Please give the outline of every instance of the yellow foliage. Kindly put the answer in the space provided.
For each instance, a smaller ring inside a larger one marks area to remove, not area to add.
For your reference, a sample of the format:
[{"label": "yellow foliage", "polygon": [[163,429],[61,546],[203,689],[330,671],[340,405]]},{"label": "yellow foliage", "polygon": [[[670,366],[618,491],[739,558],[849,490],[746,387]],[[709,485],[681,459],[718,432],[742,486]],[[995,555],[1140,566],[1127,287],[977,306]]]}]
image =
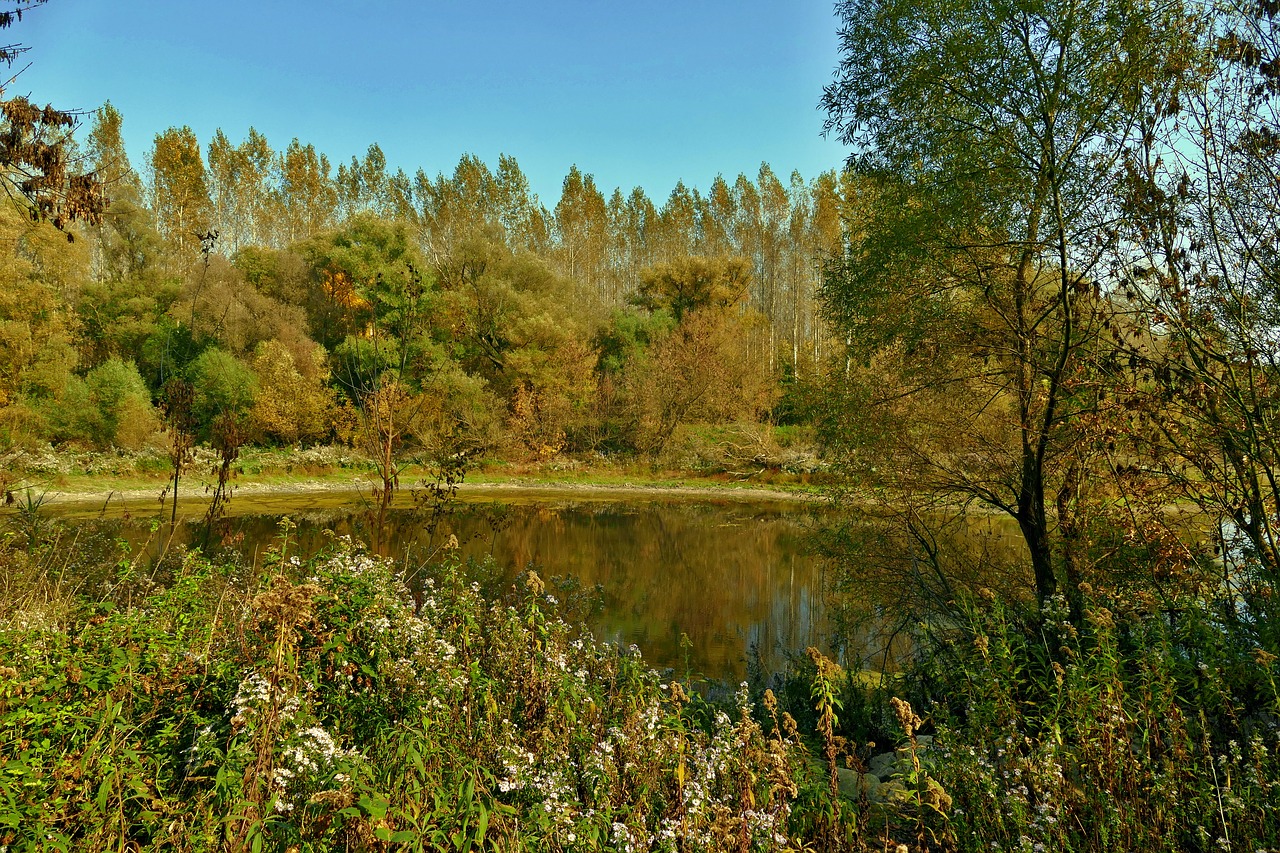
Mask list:
[{"label": "yellow foliage", "polygon": [[324,352],[319,346],[313,347],[305,375],[301,372],[290,349],[278,340],[271,340],[258,344],[251,365],[259,383],[259,390],[250,413],[251,428],[260,435],[287,444],[321,440],[333,429],[335,402],[332,391],[325,386],[326,373],[323,369]]},{"label": "yellow foliage", "polygon": [[354,310],[363,310],[370,307],[370,303],[357,291],[354,282],[344,270],[330,268],[323,271],[321,285],[326,295],[334,303],[342,307]]}]

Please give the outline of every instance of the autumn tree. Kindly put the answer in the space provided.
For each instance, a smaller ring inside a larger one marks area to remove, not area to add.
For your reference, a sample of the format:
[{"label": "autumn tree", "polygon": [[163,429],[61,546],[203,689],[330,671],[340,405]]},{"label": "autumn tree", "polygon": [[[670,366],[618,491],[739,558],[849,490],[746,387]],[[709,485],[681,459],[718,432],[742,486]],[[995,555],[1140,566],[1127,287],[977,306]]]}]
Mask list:
[{"label": "autumn tree", "polygon": [[[1118,339],[1119,362],[1128,368],[1124,398],[1135,422],[1126,447],[1177,496],[1214,522],[1222,560],[1231,568],[1222,578],[1254,613],[1274,613],[1271,599],[1280,583],[1280,309],[1275,283],[1280,275],[1280,37],[1273,7],[1262,2],[1216,10],[1199,20],[1198,39],[1181,58],[1180,72],[1152,88],[1153,99],[1139,144],[1132,146],[1121,191],[1126,252],[1117,256],[1114,273],[1136,318]],[[1269,632],[1264,620],[1257,620],[1257,630]]]},{"label": "autumn tree", "polygon": [[331,166],[327,157],[317,152],[313,144],[303,145],[295,138],[283,152],[277,156],[273,167],[274,177],[270,194],[273,241],[276,246],[282,248],[315,235],[334,225],[334,213],[338,200],[337,190],[330,174]]},{"label": "autumn tree", "polygon": [[256,439],[285,444],[309,444],[326,439],[334,429],[335,401],[334,391],[327,384],[330,374],[327,355],[321,347],[313,345],[300,360],[289,347],[276,340],[267,340],[256,347],[249,365],[257,379],[258,390],[249,413],[249,428]]},{"label": "autumn tree", "polygon": [[352,157],[350,164],[339,164],[335,179],[338,206],[341,218],[349,219],[361,214],[371,215],[394,220],[410,220],[416,215],[413,197],[413,183],[402,169],[393,174],[388,172],[385,154],[376,142],[369,146],[363,159]]},{"label": "autumn tree", "polygon": [[650,311],[665,310],[679,323],[687,315],[703,309],[724,310],[732,306],[736,306],[746,298],[752,277],[747,263],[740,259],[728,257],[717,258],[687,257],[651,268],[644,275],[634,302]]},{"label": "autumn tree", "polygon": [[441,289],[438,320],[461,366],[471,375],[482,381],[487,392],[505,411],[505,420],[517,451],[540,458],[553,455],[564,447],[585,416],[587,400],[592,391],[595,355],[588,344],[589,323],[569,306],[571,287],[544,262],[529,252],[513,252],[498,239],[498,232],[473,235],[435,263],[435,273]]},{"label": "autumn tree", "polygon": [[[427,247],[432,256],[440,257],[477,230],[499,226],[500,213],[497,201],[497,180],[486,164],[472,154],[461,157],[450,177],[439,173],[433,181],[420,169],[415,180],[414,193]],[[508,199],[506,204],[519,206],[515,199]],[[508,211],[507,216],[514,215],[513,211]]]},{"label": "autumn tree", "polygon": [[703,244],[702,253],[708,255],[722,255],[729,254],[734,250],[733,233],[736,204],[732,191],[723,175],[716,175],[704,200],[704,207],[701,213]]},{"label": "autumn tree", "polygon": [[830,317],[849,333],[856,361],[869,366],[860,412],[893,411],[909,429],[878,431],[889,444],[877,454],[896,487],[953,507],[978,503],[1008,514],[1021,530],[1040,601],[1080,582],[1082,558],[1063,514],[1076,511],[1086,496],[1091,447],[1085,428],[1099,398],[1089,392],[1101,363],[1093,356],[1110,317],[1098,285],[1111,244],[1107,225],[1116,216],[1108,191],[1120,178],[1124,143],[1139,134],[1153,82],[1165,75],[1182,37],[1176,8],[1137,0],[1038,0],[1029,4],[987,0],[846,0],[837,7],[842,21],[840,66],[824,97],[829,127],[856,150],[850,164],[865,180],[861,215],[847,224],[851,241],[842,260],[830,268],[824,287]]},{"label": "autumn tree", "polygon": [[636,302],[648,311],[673,317],[674,326],[668,334],[653,342],[645,360],[633,360],[627,380],[637,414],[637,445],[654,457],[661,455],[679,426],[696,421],[722,422],[742,415],[757,417],[771,406],[770,391],[774,384],[766,366],[747,357],[745,325],[759,314],[742,314],[740,309],[752,282],[748,264],[740,258],[691,258],[654,268],[646,273]]},{"label": "autumn tree", "polygon": [[197,138],[189,127],[170,128],[156,136],[150,159],[151,173],[151,205],[160,234],[173,245],[180,256],[191,259],[197,256],[202,234],[211,229],[213,215],[204,163]]},{"label": "autumn tree", "polygon": [[700,219],[701,199],[695,188],[691,189],[681,181],[677,183],[660,209],[653,228],[648,235],[656,262],[666,263],[696,254],[700,240]]},{"label": "autumn tree", "polygon": [[245,140],[238,145],[233,145],[220,128],[207,147],[208,179],[211,209],[211,221],[218,230],[220,248],[230,257],[248,245],[261,245],[266,242],[270,179],[276,156],[263,135],[251,127]]},{"label": "autumn tree", "polygon": [[621,190],[616,190],[610,199],[607,210],[609,229],[610,274],[614,290],[609,302],[615,304],[622,303],[639,289],[641,272],[651,266],[655,260],[652,237],[657,227],[657,211],[652,202],[642,189],[637,187],[624,198]]},{"label": "autumn tree", "polygon": [[599,286],[606,278],[605,272],[608,247],[608,219],[606,203],[591,174],[584,174],[574,165],[564,180],[562,195],[554,211],[556,233],[559,239],[559,271],[571,282],[577,300],[599,298]]},{"label": "autumn tree", "polygon": [[[75,220],[93,224],[100,218],[104,204],[99,177],[94,172],[81,170],[71,160],[72,134],[78,123],[78,114],[49,106],[39,107],[24,96],[8,97],[6,91],[12,83],[12,78],[0,86],[0,189],[32,220],[49,222],[58,230],[66,230]],[[47,0],[15,0],[0,12],[0,31],[19,23],[26,13]],[[18,42],[0,46],[0,62],[9,68],[28,49]]]},{"label": "autumn tree", "polygon": [[87,139],[87,155],[110,203],[126,198],[140,203],[142,193],[142,184],[129,159],[123,143],[123,117],[109,101],[94,114],[94,121]]},{"label": "autumn tree", "polygon": [[109,102],[96,113],[85,151],[102,182],[107,204],[100,223],[87,230],[93,251],[91,280],[82,287],[75,304],[81,327],[79,343],[82,367],[91,367],[113,357],[137,361],[145,342],[179,294],[182,280],[166,271],[165,248],[149,209],[144,204],[142,183],[130,162],[122,138],[123,117]]},{"label": "autumn tree", "polygon": [[47,223],[32,223],[22,212],[0,206],[0,244],[10,248],[0,258],[0,352],[0,447],[39,441],[49,434],[49,421],[66,392],[78,360],[75,345],[75,321],[68,299],[88,275],[88,253],[81,240],[69,247],[63,234]]},{"label": "autumn tree", "polygon": [[425,270],[425,264],[407,226],[402,223],[394,224],[371,214],[361,214],[337,229],[317,235],[294,247],[310,268],[305,304],[311,336],[332,353],[348,336],[365,334],[373,315],[373,304],[369,301],[367,288],[381,276],[388,279],[403,275],[408,266]]}]

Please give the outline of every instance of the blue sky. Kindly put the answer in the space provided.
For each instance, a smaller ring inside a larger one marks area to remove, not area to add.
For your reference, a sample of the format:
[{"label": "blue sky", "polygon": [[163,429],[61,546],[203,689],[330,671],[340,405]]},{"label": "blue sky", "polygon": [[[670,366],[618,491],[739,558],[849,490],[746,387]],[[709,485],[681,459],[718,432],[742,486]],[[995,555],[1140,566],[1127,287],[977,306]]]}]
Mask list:
[{"label": "blue sky", "polygon": [[840,164],[845,150],[833,139],[822,139],[818,101],[837,61],[836,21],[830,0],[698,0],[619,3],[608,0],[374,2],[314,0],[199,3],[183,0],[50,0],[5,34],[30,46],[30,66],[9,90],[63,108],[95,109],[108,99],[122,112],[129,155],[140,168],[156,133],[170,126],[190,125],[205,145],[219,126],[236,143],[254,125],[278,151],[294,138],[313,143],[337,165],[379,142],[392,168],[450,173],[463,153],[474,153],[495,168],[499,152],[515,156],[545,204],[553,206],[570,165],[592,174],[603,191],[640,185],[659,203],[679,179],[705,190],[717,173],[753,175],[764,160],[784,179],[795,168],[808,178]]}]

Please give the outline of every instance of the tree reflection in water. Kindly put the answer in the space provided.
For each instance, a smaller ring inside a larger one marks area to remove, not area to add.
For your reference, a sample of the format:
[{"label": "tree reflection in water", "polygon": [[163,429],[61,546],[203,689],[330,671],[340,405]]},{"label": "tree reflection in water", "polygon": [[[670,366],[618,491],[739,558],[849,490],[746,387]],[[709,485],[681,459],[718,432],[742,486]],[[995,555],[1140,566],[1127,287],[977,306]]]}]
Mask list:
[{"label": "tree reflection in water", "polygon": [[[389,526],[392,552],[413,567],[456,535],[464,557],[494,556],[499,576],[488,579],[498,594],[532,564],[544,578],[571,577],[586,592],[599,585],[601,606],[576,610],[598,636],[624,645],[637,644],[650,664],[684,673],[686,652],[679,642],[683,633],[693,641],[687,653],[691,673],[735,681],[745,677],[747,657],[755,647],[766,671],[784,665],[786,651],[799,652],[809,645],[826,646],[821,564],[808,547],[814,509],[801,504],[687,501],[543,500],[506,505],[473,501],[456,501],[434,531],[427,533],[420,514],[407,507],[392,510]],[[357,506],[310,506],[258,500],[252,506],[234,501],[227,523],[227,540],[250,557],[270,546],[281,514],[297,521],[298,546],[304,553],[323,547],[329,531],[367,541],[367,519]],[[134,518],[123,532],[137,543],[147,538],[147,522]]]}]

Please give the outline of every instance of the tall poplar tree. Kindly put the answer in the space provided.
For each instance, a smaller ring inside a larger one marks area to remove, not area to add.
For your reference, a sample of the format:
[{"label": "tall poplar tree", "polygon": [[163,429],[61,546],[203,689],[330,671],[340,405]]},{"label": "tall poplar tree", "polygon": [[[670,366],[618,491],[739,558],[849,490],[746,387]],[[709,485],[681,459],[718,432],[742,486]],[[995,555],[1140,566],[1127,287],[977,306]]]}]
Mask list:
[{"label": "tall poplar tree", "polygon": [[608,219],[606,203],[591,174],[585,174],[573,165],[563,183],[562,195],[554,211],[560,251],[560,272],[573,281],[576,296],[579,300],[600,297],[598,286],[604,280],[608,245]]},{"label": "tall poplar tree", "polygon": [[194,258],[201,244],[200,235],[210,228],[213,218],[205,167],[196,135],[188,126],[169,129],[157,135],[150,159],[151,173],[151,205],[160,233],[185,256]]},{"label": "tall poplar tree", "polygon": [[331,166],[327,156],[318,153],[312,144],[302,145],[296,137],[275,161],[270,202],[275,245],[282,247],[317,234],[334,224],[334,216],[338,195],[331,173]]},{"label": "tall poplar tree", "polygon": [[238,145],[233,145],[220,128],[207,148],[208,178],[213,220],[220,233],[219,246],[228,256],[247,246],[264,244],[267,231],[268,204],[270,189],[268,183],[275,155],[264,136],[251,126],[245,140]]}]

